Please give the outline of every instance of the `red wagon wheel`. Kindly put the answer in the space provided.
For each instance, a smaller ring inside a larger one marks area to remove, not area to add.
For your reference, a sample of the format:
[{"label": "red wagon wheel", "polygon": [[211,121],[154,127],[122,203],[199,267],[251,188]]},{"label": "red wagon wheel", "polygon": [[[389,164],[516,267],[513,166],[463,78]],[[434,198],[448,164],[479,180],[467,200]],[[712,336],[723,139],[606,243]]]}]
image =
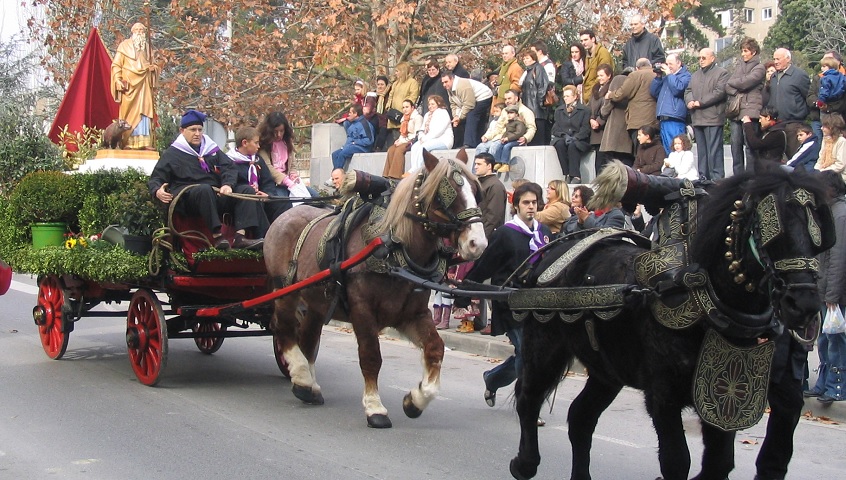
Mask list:
[{"label": "red wagon wheel", "polygon": [[65,300],[65,293],[61,281],[57,276],[51,275],[40,279],[37,301],[37,305],[33,310],[33,317],[37,326],[43,348],[48,357],[55,359],[60,359],[66,353],[70,332],[65,329],[65,315],[68,311]]},{"label": "red wagon wheel", "polygon": [[127,316],[126,340],[131,367],[141,383],[150,386],[156,385],[167,363],[168,344],[167,329],[163,310],[160,302],[153,292],[148,289],[139,289],[132,297]]},{"label": "red wagon wheel", "polygon": [[276,333],[273,336],[273,344],[274,356],[276,360],[277,365],[284,377],[290,379],[291,377],[289,370],[287,361],[284,359],[280,345],[280,341],[278,339]]},{"label": "red wagon wheel", "polygon": [[[223,337],[195,337],[194,339],[195,343],[200,351],[205,354],[213,354],[219,350],[225,338]],[[191,329],[195,334],[199,333],[203,334],[208,333],[222,333],[227,331],[227,325],[218,322],[210,321],[203,321],[194,324]]]}]

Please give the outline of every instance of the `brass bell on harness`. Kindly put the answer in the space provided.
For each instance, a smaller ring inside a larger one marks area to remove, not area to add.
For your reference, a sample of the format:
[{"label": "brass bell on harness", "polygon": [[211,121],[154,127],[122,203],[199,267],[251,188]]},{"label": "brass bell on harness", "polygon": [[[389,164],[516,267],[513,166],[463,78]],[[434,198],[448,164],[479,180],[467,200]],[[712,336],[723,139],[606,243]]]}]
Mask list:
[{"label": "brass bell on harness", "polygon": [[740,262],[736,260],[735,260],[731,262],[728,268],[728,269],[730,272],[734,272],[738,270],[740,267]]},{"label": "brass bell on harness", "polygon": [[737,284],[742,284],[746,279],[745,274],[741,273],[738,273],[734,278],[734,282]]},{"label": "brass bell on harness", "polygon": [[746,284],[745,288],[747,292],[753,293],[755,290],[755,286],[750,282],[751,283]]},{"label": "brass bell on harness", "polygon": [[734,206],[736,209],[740,209],[743,207],[743,203],[742,200],[735,200],[734,205]]},{"label": "brass bell on harness", "polygon": [[725,242],[726,245],[729,246],[733,245],[734,242],[732,238],[730,237],[726,237]]},{"label": "brass bell on harness", "polygon": [[726,260],[730,261],[733,260],[734,256],[732,252],[731,251],[727,251],[724,256]]}]

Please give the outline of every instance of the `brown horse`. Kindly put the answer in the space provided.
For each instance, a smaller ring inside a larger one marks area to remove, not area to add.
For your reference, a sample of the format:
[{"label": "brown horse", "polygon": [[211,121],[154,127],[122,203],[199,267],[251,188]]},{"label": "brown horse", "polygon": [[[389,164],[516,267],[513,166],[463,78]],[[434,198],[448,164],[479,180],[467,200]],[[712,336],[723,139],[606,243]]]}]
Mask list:
[{"label": "brown horse", "polygon": [[[305,289],[277,300],[270,327],[289,371],[295,396],[307,404],[323,404],[323,397],[315,376],[315,365],[322,327],[337,289],[342,288],[344,301],[338,302],[331,318],[350,321],[358,343],[359,361],[365,384],[363,401],[369,427],[389,429],[392,425],[378,391],[378,377],[382,362],[378,334],[385,328],[394,327],[423,351],[424,371],[422,380],[403,400],[403,411],[411,418],[417,418],[439,392],[444,345],[434,326],[428,304],[430,292],[394,278],[368,263],[359,265],[343,274],[342,286],[332,282]],[[389,234],[391,252],[386,261],[388,267],[397,265],[431,275],[442,269],[451,250],[443,247],[443,239],[448,239],[464,260],[476,260],[487,246],[476,197],[479,192],[479,184],[464,162],[452,160],[441,161],[427,152],[424,167],[398,184],[381,222],[356,226],[348,236],[345,250],[348,258],[366,246],[364,237]],[[307,225],[328,211],[309,206],[298,206],[284,213],[273,223],[265,237],[264,253],[268,274],[274,278],[288,278],[293,259],[296,268],[292,283],[321,271],[317,259],[320,239],[332,218],[319,219],[310,230]],[[302,304],[306,307],[298,322],[296,313]],[[303,241],[297,254],[298,241]]]}]

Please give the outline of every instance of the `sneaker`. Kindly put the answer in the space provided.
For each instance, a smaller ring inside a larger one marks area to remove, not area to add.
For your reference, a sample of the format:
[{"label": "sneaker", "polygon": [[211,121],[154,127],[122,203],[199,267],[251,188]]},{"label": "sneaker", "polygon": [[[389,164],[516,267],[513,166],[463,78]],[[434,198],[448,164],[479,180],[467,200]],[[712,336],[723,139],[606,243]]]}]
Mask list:
[{"label": "sneaker", "polygon": [[486,403],[489,407],[494,407],[496,403],[496,390],[490,390],[487,385],[487,378],[489,371],[483,373],[483,380],[485,384],[484,398]]},{"label": "sneaker", "polygon": [[823,394],[816,398],[817,401],[826,405],[833,403],[836,399],[827,395]]},{"label": "sneaker", "polygon": [[569,182],[569,184],[581,184],[582,182],[581,178],[579,177],[572,177]]}]

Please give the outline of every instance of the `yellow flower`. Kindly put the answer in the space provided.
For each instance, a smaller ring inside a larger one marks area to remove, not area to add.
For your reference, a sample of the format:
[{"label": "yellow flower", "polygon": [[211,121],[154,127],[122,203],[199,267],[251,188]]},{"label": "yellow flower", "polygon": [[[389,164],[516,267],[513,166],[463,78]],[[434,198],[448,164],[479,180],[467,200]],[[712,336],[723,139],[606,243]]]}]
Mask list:
[{"label": "yellow flower", "polygon": [[67,239],[65,243],[65,248],[67,249],[71,249],[75,246],[77,242],[76,238],[72,238],[74,237]]}]

